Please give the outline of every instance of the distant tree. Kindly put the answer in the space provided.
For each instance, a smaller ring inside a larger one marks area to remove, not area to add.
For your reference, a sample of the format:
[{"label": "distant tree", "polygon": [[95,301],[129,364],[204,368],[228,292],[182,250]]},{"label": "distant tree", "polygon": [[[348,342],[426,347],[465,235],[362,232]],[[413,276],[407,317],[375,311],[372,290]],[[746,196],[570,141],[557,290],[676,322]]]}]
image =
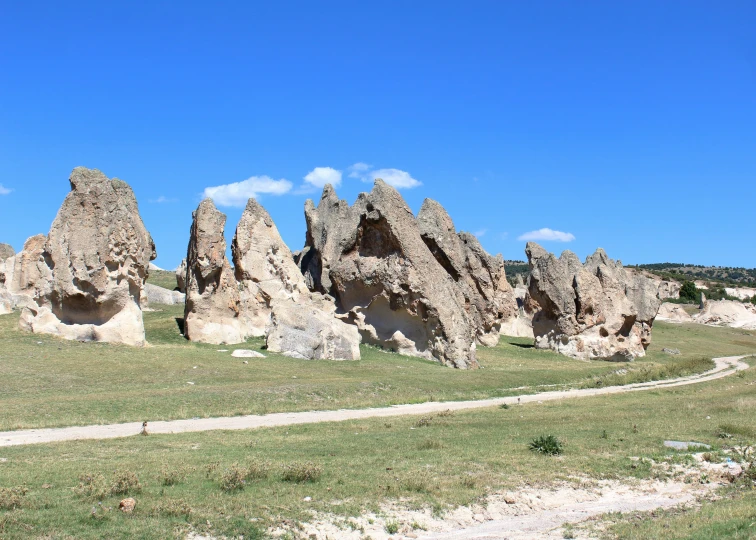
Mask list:
[{"label": "distant tree", "polygon": [[751,303],[756,305],[756,295],[752,296],[754,297],[751,297],[750,301]]},{"label": "distant tree", "polygon": [[690,281],[685,281],[682,286],[680,290],[680,299],[693,303],[700,301],[700,294],[694,283]]}]

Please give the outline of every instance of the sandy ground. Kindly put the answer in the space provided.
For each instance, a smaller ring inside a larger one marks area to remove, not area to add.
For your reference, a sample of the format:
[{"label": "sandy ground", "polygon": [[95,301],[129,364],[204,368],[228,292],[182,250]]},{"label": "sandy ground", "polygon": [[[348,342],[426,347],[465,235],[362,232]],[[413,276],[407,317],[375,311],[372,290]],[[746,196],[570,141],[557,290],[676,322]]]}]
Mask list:
[{"label": "sandy ground", "polygon": [[[316,540],[334,539],[359,540],[367,536],[375,540],[397,540],[418,538],[424,540],[498,539],[521,540],[563,538],[566,524],[578,524],[610,512],[636,512],[694,504],[699,498],[709,496],[718,485],[714,483],[684,482],[637,481],[627,484],[615,480],[607,481],[564,483],[548,488],[526,488],[516,492],[498,493],[487,497],[484,504],[456,508],[447,512],[442,516],[434,516],[430,508],[418,510],[402,509],[395,504],[383,507],[379,514],[369,514],[346,520],[327,515],[316,515],[312,522],[302,524],[301,530],[295,532],[295,536]],[[585,526],[573,531],[574,538],[587,538],[592,536]],[[277,529],[268,532],[275,537],[281,537],[289,531]],[[397,525],[398,531],[392,535],[387,532],[387,523]]]},{"label": "sandy ground", "polygon": [[718,487],[728,484],[743,471],[737,463],[709,463],[704,458],[704,453],[695,453],[695,464],[685,465],[634,457],[629,459],[647,462],[653,470],[664,473],[674,479],[666,481],[654,479],[596,480],[574,477],[547,487],[528,486],[513,492],[497,492],[470,506],[461,506],[446,511],[441,515],[434,514],[431,508],[409,508],[398,502],[385,503],[378,512],[347,519],[325,513],[313,512],[313,518],[294,530],[280,528],[267,531],[274,537],[282,537],[289,533],[295,538],[314,540],[327,540],[331,539],[358,540],[368,537],[374,540],[401,540],[412,539],[431,540],[493,539],[526,540],[564,538],[567,531],[576,539],[596,538],[605,527],[603,515],[617,512],[626,513],[647,512],[652,510],[697,505],[701,499],[713,499]]},{"label": "sandy ground", "polygon": [[[666,388],[699,383],[721,378],[748,368],[748,364],[742,361],[745,356],[715,358],[715,368],[702,374],[674,379],[612,387],[544,392],[537,394],[471,401],[432,402],[366,409],[299,412],[212,418],[149,422],[148,429],[150,434],[165,434],[219,430],[242,430],[310,423],[331,422],[368,418],[426,414],[448,410],[456,411],[497,406],[502,404],[537,403],[548,401]],[[24,430],[0,432],[0,447],[89,439],[107,439],[138,435],[143,427],[141,422]]]}]

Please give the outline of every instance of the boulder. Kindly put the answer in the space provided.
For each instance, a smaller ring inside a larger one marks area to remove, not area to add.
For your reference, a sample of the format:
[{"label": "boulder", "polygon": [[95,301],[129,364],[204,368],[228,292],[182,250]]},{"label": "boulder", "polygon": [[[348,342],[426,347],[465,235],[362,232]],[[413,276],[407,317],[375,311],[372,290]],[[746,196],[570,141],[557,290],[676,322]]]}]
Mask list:
[{"label": "boulder", "polygon": [[624,361],[645,355],[645,350],[650,343],[652,324],[661,303],[656,282],[641,275],[626,272],[621,263],[611,260],[601,248],[582,264],[574,253],[566,251],[558,258],[537,244],[530,242],[525,246],[531,272],[528,295],[539,307],[532,320],[536,348],[549,348],[571,357],[587,359],[593,358]]},{"label": "boulder", "polygon": [[226,256],[226,243],[224,235],[226,216],[216,209],[211,199],[205,199],[199,205],[193,216],[186,261],[187,267],[186,296],[184,326],[184,336],[192,341],[216,344],[233,344],[242,342],[248,337],[241,324],[240,315],[240,298],[239,289],[230,264]]},{"label": "boulder", "polygon": [[307,227],[306,244],[298,260],[308,288],[335,297],[338,312],[345,320],[357,326],[364,342],[405,354],[431,359],[446,365],[461,368],[477,368],[475,353],[476,331],[466,312],[464,295],[446,270],[439,264],[421,236],[417,221],[410,209],[397,191],[379,179],[370,193],[361,193],[353,206],[339,200],[331,185],[326,185],[317,208],[310,199],[305,204]]},{"label": "boulder", "polygon": [[656,320],[667,322],[678,323],[693,322],[693,318],[685,310],[682,306],[667,302],[663,302],[660,307],[656,317]]},{"label": "boulder", "polygon": [[174,305],[185,304],[185,294],[178,291],[171,290],[155,285],[146,282],[144,288],[146,295],[147,305],[153,304]]},{"label": "boulder", "polygon": [[255,199],[249,199],[236,230],[232,246],[236,280],[240,285],[241,322],[247,334],[257,336],[266,335],[267,350],[298,358],[311,359],[340,359],[351,360],[360,358],[360,336],[356,328],[335,317],[336,307],[331,297],[309,290],[291,252],[282,239],[270,215]]},{"label": "boulder", "polygon": [[286,356],[302,359],[331,359],[354,360],[360,359],[360,335],[356,327],[336,319],[333,312],[324,311],[312,303],[299,304],[290,300],[275,302],[271,314],[271,322],[266,339],[267,349],[272,352],[278,352]]},{"label": "boulder", "polygon": [[186,280],[187,270],[187,265],[186,258],[183,258],[179,266],[175,271],[176,274],[177,288],[181,293],[186,293],[186,286],[187,278]]},{"label": "boulder", "polygon": [[437,261],[451,277],[462,293],[467,314],[475,330],[478,343],[488,346],[496,346],[502,325],[505,321],[516,321],[518,313],[517,305],[513,289],[506,279],[504,261],[501,256],[493,257],[484,250],[475,236],[464,232],[457,234],[451,218],[443,207],[434,200],[426,199],[423,204],[417,217],[418,227],[422,238]]},{"label": "boulder", "polygon": [[724,326],[749,330],[756,330],[756,306],[749,304],[745,304],[738,301],[727,300],[711,301],[705,301],[703,309],[692,318],[696,322],[702,324],[717,326]]},{"label": "boulder", "polygon": [[100,171],[77,167],[70,176],[71,192],[67,195],[53,223],[39,258],[29,256],[28,273],[21,271],[19,275],[35,277],[20,282],[34,281],[33,299],[23,310],[19,324],[22,329],[34,332],[54,334],[67,339],[121,343],[142,346],[145,342],[144,330],[140,305],[149,264],[156,256],[154,244],[140,217],[135,196],[129,185],[118,179],[109,179]]}]

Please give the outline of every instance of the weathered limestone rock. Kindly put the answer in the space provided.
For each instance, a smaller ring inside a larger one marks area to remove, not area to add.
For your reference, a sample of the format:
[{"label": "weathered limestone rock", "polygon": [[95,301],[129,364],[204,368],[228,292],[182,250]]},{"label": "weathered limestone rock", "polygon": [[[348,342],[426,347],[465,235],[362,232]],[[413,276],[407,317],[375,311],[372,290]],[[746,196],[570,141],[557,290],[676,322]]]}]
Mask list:
[{"label": "weathered limestone rock", "polygon": [[650,342],[652,325],[661,303],[658,294],[658,284],[643,276],[626,272],[620,263],[609,259],[604,251],[599,249],[582,264],[574,253],[566,251],[558,258],[531,241],[526,248],[531,272],[529,288],[529,295],[540,307],[533,320],[536,348],[550,348],[563,354],[577,358],[594,358],[627,361],[643,355]]},{"label": "weathered limestone rock", "polygon": [[233,344],[243,342],[247,336],[240,322],[240,300],[239,289],[232,269],[226,257],[226,243],[224,235],[226,216],[215,208],[211,199],[205,199],[199,205],[193,216],[186,261],[187,267],[186,297],[184,327],[184,334],[186,338],[193,341],[216,344]]},{"label": "weathered limestone rock", "polygon": [[6,259],[12,258],[15,252],[10,245],[0,243],[0,315],[7,314],[13,310],[13,299],[11,293],[7,288],[6,281],[8,281],[8,277],[6,271]]},{"label": "weathered limestone rock", "polygon": [[418,227],[422,238],[435,258],[459,287],[464,297],[466,311],[475,329],[478,342],[483,345],[494,346],[498,343],[500,331],[503,323],[517,320],[517,306],[513,290],[506,279],[503,257],[492,257],[484,250],[475,236],[464,232],[457,234],[451,218],[443,207],[434,200],[426,199],[423,204],[417,217]]},{"label": "weathered limestone rock", "polygon": [[176,274],[177,288],[181,293],[186,293],[186,285],[187,265],[186,258],[184,258],[175,272]]},{"label": "weathered limestone rock", "polygon": [[659,297],[662,301],[668,299],[675,299],[679,298],[679,294],[682,284],[673,280],[665,280],[654,274],[645,270],[636,268],[625,268],[625,272],[629,275],[636,276],[636,275],[644,277],[654,281],[658,288]]},{"label": "weathered limestone rock", "polygon": [[39,234],[26,239],[23,250],[17,253],[5,261],[6,287],[13,297],[13,308],[22,309],[34,301],[35,290],[38,285],[44,287],[46,282],[50,277],[50,271],[44,256],[47,239],[45,235]]},{"label": "weathered limestone rock", "polygon": [[721,300],[717,301],[706,301],[701,312],[693,316],[695,322],[702,324],[718,326],[725,326],[750,330],[756,329],[756,306],[735,301],[727,300]]},{"label": "weathered limestone rock", "polygon": [[110,180],[100,171],[78,167],[70,174],[71,191],[64,201],[51,227],[41,257],[44,264],[36,263],[33,301],[24,308],[20,321],[20,328],[34,332],[54,334],[67,339],[124,343],[131,345],[143,345],[145,341],[140,303],[149,262],[156,257],[154,244],[140,217],[134,193],[126,183],[117,179]]},{"label": "weathered limestone rock", "polygon": [[377,179],[371,193],[362,193],[351,208],[346,201],[340,201],[329,184],[325,187],[317,209],[309,199],[305,206],[307,229],[306,245],[298,260],[309,288],[335,297],[339,314],[359,328],[363,341],[402,353],[436,360],[446,365],[461,368],[477,367],[475,356],[475,331],[466,313],[464,296],[448,273],[436,260],[421,237],[417,221],[397,190]]},{"label": "weathered limestone rock", "polygon": [[275,301],[271,314],[271,322],[266,340],[268,350],[295,358],[306,359],[330,359],[353,360],[360,359],[360,335],[356,327],[345,323],[335,317],[334,311],[328,311],[311,302],[297,303],[291,300]]},{"label": "weathered limestone rock", "polygon": [[270,215],[255,199],[250,199],[237,227],[232,247],[236,278],[240,286],[241,319],[243,328],[250,335],[266,335],[268,350],[303,359],[360,359],[360,336],[356,328],[343,322],[335,317],[335,306],[332,298],[310,291],[289,249],[283,241]]},{"label": "weathered limestone rock", "polygon": [[692,316],[688,314],[682,306],[664,301],[661,305],[657,315],[656,320],[675,323],[693,322]]},{"label": "weathered limestone rock", "polygon": [[171,290],[155,285],[148,283],[146,283],[144,287],[147,305],[155,304],[172,305],[183,305],[185,302],[185,294],[178,291]]},{"label": "weathered limestone rock", "polygon": [[15,251],[13,247],[8,244],[0,243],[0,262],[4,261],[9,258],[15,255]]}]

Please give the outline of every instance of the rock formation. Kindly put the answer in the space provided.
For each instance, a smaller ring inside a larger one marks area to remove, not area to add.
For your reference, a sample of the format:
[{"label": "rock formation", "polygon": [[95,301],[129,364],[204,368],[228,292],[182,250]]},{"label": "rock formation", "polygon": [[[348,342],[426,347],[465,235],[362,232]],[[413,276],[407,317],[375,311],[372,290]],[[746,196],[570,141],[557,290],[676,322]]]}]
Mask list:
[{"label": "rock formation", "polygon": [[38,284],[43,285],[48,278],[49,270],[44,255],[47,239],[45,235],[39,234],[26,239],[23,250],[5,260],[6,287],[12,296],[14,308],[23,308],[32,303],[34,298],[35,290]]},{"label": "rock formation", "polygon": [[701,324],[720,326],[725,326],[750,330],[756,330],[756,306],[735,301],[727,300],[711,301],[706,301],[702,311],[693,317],[694,321]]},{"label": "rock formation", "polygon": [[175,271],[176,274],[177,290],[183,293],[186,293],[186,285],[187,265],[186,258],[183,258],[179,266]]},{"label": "rock formation", "polygon": [[756,297],[756,289],[752,288],[738,287],[735,288],[725,287],[725,293],[730,296],[742,300],[749,300]]},{"label": "rock formation", "polygon": [[317,208],[310,199],[305,204],[307,227],[306,245],[298,258],[308,288],[334,296],[339,314],[359,328],[363,341],[405,354],[433,359],[447,365],[460,368],[478,367],[475,357],[475,331],[466,313],[464,296],[448,273],[436,260],[421,237],[417,221],[397,190],[377,179],[371,193],[361,193],[353,206],[338,199],[332,187],[326,185]]},{"label": "rock formation", "polygon": [[13,247],[8,244],[0,243],[0,263],[11,257],[15,255],[15,251]]},{"label": "rock formation", "polygon": [[566,251],[558,258],[531,241],[526,248],[531,274],[528,294],[540,307],[533,320],[536,348],[550,348],[563,354],[577,358],[594,358],[626,361],[643,355],[650,342],[652,324],[661,302],[658,296],[658,284],[640,275],[627,273],[620,263],[609,259],[604,251],[599,249],[582,264],[574,253]]},{"label": "rock formation", "polygon": [[309,359],[360,359],[360,337],[356,328],[343,322],[335,317],[335,306],[331,298],[316,292],[310,292],[289,248],[285,244],[268,212],[254,199],[250,199],[237,227],[232,246],[236,279],[240,285],[241,315],[242,325],[249,335],[265,335],[268,350],[296,358]]},{"label": "rock formation", "polygon": [[663,302],[660,307],[655,320],[676,323],[693,322],[693,318],[685,310],[681,305],[667,302]]},{"label": "rock formation", "polygon": [[149,263],[156,255],[153,242],[141,220],[133,190],[124,182],[117,179],[110,180],[100,171],[80,167],[73,170],[70,179],[71,188],[56,217],[36,263],[30,253],[40,250],[29,249],[29,261],[21,263],[21,271],[14,270],[14,283],[17,276],[33,276],[29,278],[20,278],[20,282],[33,287],[33,299],[24,309],[19,323],[22,329],[34,332],[54,334],[69,339],[123,343],[133,345],[143,345],[145,341],[140,303]]},{"label": "rock formation", "polygon": [[232,243],[233,271],[225,255],[226,245],[223,234],[226,216],[217,210],[210,199],[205,199],[195,212],[187,258],[188,271],[185,324],[185,335],[189,340],[220,344],[241,343],[249,336],[266,336],[268,350],[301,359],[360,359],[360,337],[356,328],[336,319],[334,301],[318,293],[310,292],[298,267],[268,213],[256,200],[250,198],[239,223]]},{"label": "rock formation", "polygon": [[[152,304],[175,305],[185,305],[185,294],[179,291],[171,290],[149,283],[145,283],[144,290],[145,291],[146,305],[148,306]],[[143,301],[143,308],[145,307],[145,303]]]},{"label": "rock formation", "polygon": [[241,325],[240,316],[240,300],[239,289],[232,269],[226,257],[226,243],[224,235],[226,216],[215,208],[211,199],[205,199],[199,205],[193,216],[186,262],[187,266],[186,297],[184,325],[184,336],[193,341],[216,344],[228,344],[239,343],[245,340],[247,336]]},{"label": "rock formation", "polygon": [[500,330],[503,322],[517,319],[517,306],[513,290],[506,279],[503,257],[492,257],[484,250],[475,236],[465,232],[457,233],[451,218],[443,207],[436,201],[426,198],[417,216],[418,228],[422,238],[437,261],[446,271],[460,289],[464,297],[464,304],[479,343],[488,346],[495,346],[498,342]]}]

